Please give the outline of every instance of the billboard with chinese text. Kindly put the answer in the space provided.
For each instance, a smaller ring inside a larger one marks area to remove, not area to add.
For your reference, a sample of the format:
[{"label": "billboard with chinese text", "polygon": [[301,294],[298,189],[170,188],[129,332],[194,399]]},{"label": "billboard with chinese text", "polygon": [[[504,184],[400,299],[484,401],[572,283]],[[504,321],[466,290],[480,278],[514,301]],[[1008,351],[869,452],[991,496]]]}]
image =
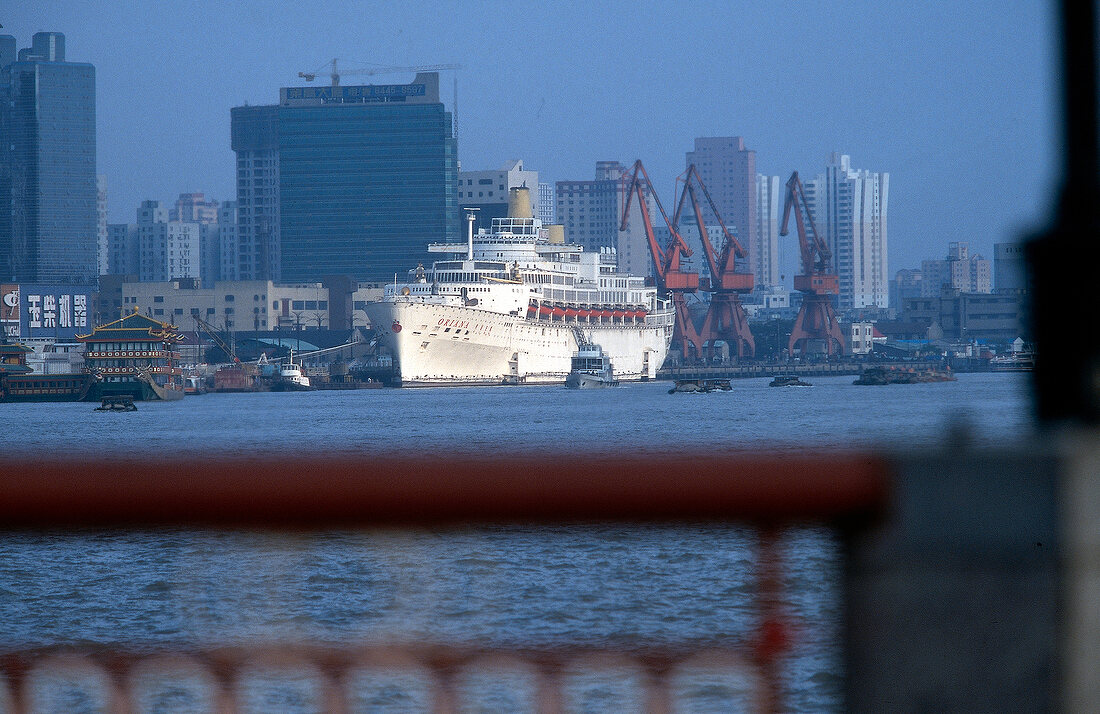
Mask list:
[{"label": "billboard with chinese text", "polygon": [[88,286],[68,286],[24,284],[18,286],[18,309],[20,338],[42,338],[73,339],[76,335],[90,333],[92,326],[90,309],[95,288]]}]

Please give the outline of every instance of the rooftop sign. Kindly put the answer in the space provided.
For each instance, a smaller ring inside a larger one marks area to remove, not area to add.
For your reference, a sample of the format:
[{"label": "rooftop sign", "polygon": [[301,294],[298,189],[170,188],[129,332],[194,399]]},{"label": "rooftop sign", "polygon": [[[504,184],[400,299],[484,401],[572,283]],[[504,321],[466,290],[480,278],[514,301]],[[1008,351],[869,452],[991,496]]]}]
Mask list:
[{"label": "rooftop sign", "polygon": [[292,87],[280,89],[280,105],[310,105],[334,103],[402,102],[409,98],[427,97],[427,86],[421,82],[411,84],[387,85]]}]

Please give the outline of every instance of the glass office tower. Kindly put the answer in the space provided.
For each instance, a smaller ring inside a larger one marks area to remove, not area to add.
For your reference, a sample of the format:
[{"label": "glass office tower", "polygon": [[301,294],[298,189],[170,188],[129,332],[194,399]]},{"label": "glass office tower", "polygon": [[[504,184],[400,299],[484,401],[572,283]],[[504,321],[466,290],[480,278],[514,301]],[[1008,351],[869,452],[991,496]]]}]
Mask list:
[{"label": "glass office tower", "polygon": [[[278,248],[256,249],[257,255],[278,257],[278,279],[285,282],[315,281],[332,275],[348,275],[361,282],[386,282],[431,259],[426,247],[431,242],[454,242],[460,239],[457,199],[457,162],[451,115],[439,100],[437,73],[421,73],[411,84],[283,88],[274,118],[255,107],[233,110],[235,148],[238,158],[238,200],[242,217],[241,242],[248,245],[244,222],[251,214],[256,243],[261,245],[266,234]],[[265,194],[255,179],[274,180],[276,190]],[[255,222],[265,215],[278,226],[265,232]],[[277,207],[270,207],[268,199],[277,199]]]},{"label": "glass office tower", "polygon": [[34,35],[31,47],[14,54],[15,38],[0,36],[0,207],[0,277],[7,281],[76,285],[94,284],[98,276],[95,102],[95,72],[92,64],[65,62],[63,34],[42,31]]}]

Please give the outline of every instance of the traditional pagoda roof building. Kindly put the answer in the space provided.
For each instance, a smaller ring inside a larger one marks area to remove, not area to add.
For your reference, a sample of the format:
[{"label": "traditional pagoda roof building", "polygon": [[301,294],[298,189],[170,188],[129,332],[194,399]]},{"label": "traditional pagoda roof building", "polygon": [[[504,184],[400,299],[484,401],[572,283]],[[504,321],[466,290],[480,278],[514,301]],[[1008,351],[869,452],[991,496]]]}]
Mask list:
[{"label": "traditional pagoda roof building", "polygon": [[185,338],[175,326],[141,314],[135,306],[133,312],[117,320],[94,328],[90,335],[78,335],[76,339],[86,345],[85,362],[88,369],[101,377],[91,398],[100,399],[107,396],[130,395],[136,400],[164,399],[173,401],[183,396],[182,371],[176,364],[180,356],[173,348]]},{"label": "traditional pagoda roof building", "polygon": [[33,350],[21,344],[15,343],[0,343],[0,376],[12,374],[25,374],[33,371],[27,364],[27,355],[33,352]]},{"label": "traditional pagoda roof building", "polygon": [[23,344],[0,342],[0,402],[78,401],[85,398],[95,381],[94,376],[86,372],[59,374],[36,374],[27,363],[28,356],[34,351]]}]

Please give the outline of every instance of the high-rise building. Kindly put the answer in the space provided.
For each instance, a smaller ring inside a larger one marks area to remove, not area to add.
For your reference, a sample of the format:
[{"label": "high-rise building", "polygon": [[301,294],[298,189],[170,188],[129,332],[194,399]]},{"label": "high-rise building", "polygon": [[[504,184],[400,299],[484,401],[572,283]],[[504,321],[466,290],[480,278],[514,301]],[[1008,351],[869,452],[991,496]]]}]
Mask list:
[{"label": "high-rise building", "polygon": [[239,243],[238,239],[239,219],[238,205],[236,201],[225,201],[220,204],[218,211],[218,223],[219,239],[217,248],[219,252],[218,258],[219,268],[213,280],[234,281],[239,280]]},{"label": "high-rise building", "polygon": [[176,278],[201,278],[201,223],[162,220],[169,215],[168,210],[158,201],[144,201],[139,209],[138,234],[140,256],[138,276],[141,282],[161,282]]},{"label": "high-rise building", "polygon": [[538,185],[538,172],[524,169],[523,160],[512,160],[497,170],[475,171],[460,171],[458,183],[459,194],[458,199],[461,208],[477,208],[475,229],[491,228],[493,218],[505,217],[508,213],[509,192],[512,188],[527,187],[532,206],[532,215],[539,215],[541,208],[539,201],[540,193],[533,188]]},{"label": "high-rise building", "polygon": [[[234,278],[237,273],[236,202],[205,201],[202,194],[183,194],[172,210],[159,201],[142,201],[136,212],[136,224],[112,224],[107,227],[107,268],[104,274],[136,276],[141,282],[161,282],[178,278],[198,280],[205,283]],[[199,207],[216,205],[215,221],[209,220],[209,213],[204,210],[194,211],[181,207],[181,203],[189,204],[188,197],[198,197]],[[180,215],[202,218],[202,220],[175,220]]]},{"label": "high-rise building", "polygon": [[93,285],[99,273],[97,220],[95,74],[93,65],[65,60],[64,34],[40,31],[32,37],[32,46],[16,51],[16,39],[10,35],[0,36],[0,277],[5,281],[39,282],[60,285]]},{"label": "high-rise building", "polygon": [[237,155],[240,269],[242,279],[274,279],[297,282],[347,274],[359,281],[388,281],[419,263],[432,260],[426,245],[460,239],[457,154],[451,115],[440,101],[438,73],[419,73],[411,84],[282,88],[278,106],[242,107],[232,109],[232,146]]},{"label": "high-rise building", "polygon": [[992,293],[992,273],[990,261],[983,258],[980,254],[970,255],[967,242],[953,242],[949,244],[947,257],[942,260],[923,260],[921,270],[921,297],[938,297],[943,286],[960,291],[972,293]]},{"label": "high-rise building", "polygon": [[97,194],[97,275],[103,275],[108,273],[108,252],[109,248],[108,241],[108,232],[107,179],[106,175],[99,174],[96,178]]},{"label": "high-rise building", "polygon": [[204,193],[181,193],[174,206],[169,212],[169,220],[191,222],[203,224],[218,223],[218,200],[206,200]]},{"label": "high-rise building", "polygon": [[909,298],[921,297],[922,271],[913,269],[902,269],[897,272],[890,285],[889,307],[895,310],[901,310],[905,300]]},{"label": "high-rise building", "polygon": [[624,166],[619,161],[597,161],[594,181],[560,181],[555,184],[556,200],[555,220],[563,226],[567,242],[581,245],[588,251],[616,250],[618,271],[633,275],[650,275],[652,271],[648,245],[637,202],[633,201],[626,230],[620,230],[630,178]]},{"label": "high-rise building", "polygon": [[108,235],[107,268],[101,275],[126,275],[135,276],[139,274],[140,256],[140,247],[137,224],[108,224],[107,230]]},{"label": "high-rise building", "polygon": [[539,217],[543,225],[555,224],[555,201],[554,188],[553,184],[546,182],[540,182],[538,185],[538,211],[536,215]]},{"label": "high-rise building", "polygon": [[831,156],[825,172],[813,180],[804,182],[805,194],[818,232],[830,248],[839,280],[839,308],[843,310],[888,306],[887,214],[889,174],[851,169],[849,156],[834,152]]},{"label": "high-rise building", "polygon": [[756,258],[753,267],[755,288],[765,292],[780,283],[779,249],[779,225],[783,196],[779,177],[758,174],[756,178],[756,221],[755,244],[744,249]]},{"label": "high-rise building", "polygon": [[589,181],[560,181],[556,183],[556,215],[563,226],[567,242],[582,245],[588,252],[617,247],[622,196],[625,190],[623,183],[625,168],[618,161],[598,161],[596,169],[596,179]]},{"label": "high-rise building", "polygon": [[[702,137],[694,139],[694,151],[686,152],[686,166],[694,164],[715,203],[723,223],[735,234],[748,256],[748,268],[760,281],[762,274],[760,268],[761,259],[759,241],[757,237],[758,223],[757,215],[758,197],[755,151],[746,148],[743,137]],[[711,219],[709,206],[704,206],[704,219],[710,225]]]},{"label": "high-rise building", "polygon": [[1027,274],[1024,253],[1024,245],[1020,243],[995,243],[994,248],[994,277],[993,286],[995,291],[999,293],[1027,293]]},{"label": "high-rise building", "polygon": [[236,152],[238,225],[237,245],[239,278],[245,280],[277,280],[279,276],[279,174],[278,106],[246,106],[231,109],[231,133],[232,149]]}]

